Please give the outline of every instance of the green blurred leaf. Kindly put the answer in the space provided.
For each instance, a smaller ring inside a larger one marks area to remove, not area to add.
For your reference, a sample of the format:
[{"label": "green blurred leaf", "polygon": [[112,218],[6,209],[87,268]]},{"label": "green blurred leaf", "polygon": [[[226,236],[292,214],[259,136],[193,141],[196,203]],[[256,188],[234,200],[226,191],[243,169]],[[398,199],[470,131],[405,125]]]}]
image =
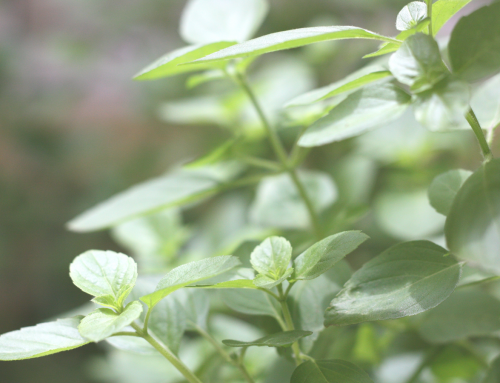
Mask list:
[{"label": "green blurred leaf", "polygon": [[312,361],[310,360],[298,366],[294,371],[290,381],[292,383],[368,383],[373,383],[368,374],[355,365],[349,362],[341,360],[322,360]]},{"label": "green blurred leaf", "polygon": [[181,304],[173,294],[168,296],[157,304],[151,312],[148,328],[173,352],[177,354],[185,331],[187,327],[186,312]]},{"label": "green blurred leaf", "polygon": [[299,140],[299,145],[303,147],[310,147],[319,146],[357,136],[368,130],[390,122],[400,117],[408,106],[410,100],[410,96],[400,88],[390,81],[386,83],[374,85],[364,88],[353,93],[345,100],[329,112],[329,114],[315,122],[312,126],[309,127]]},{"label": "green blurred leaf", "polygon": [[482,383],[496,383],[500,381],[500,357],[497,357],[491,364],[491,365],[484,380],[483,379]]},{"label": "green blurred leaf", "polygon": [[399,13],[397,17],[396,24],[396,28],[401,31],[408,30],[413,28],[421,21],[427,17],[427,4],[421,1],[413,1],[405,6]]},{"label": "green blurred leaf", "polygon": [[452,293],[460,278],[461,266],[445,249],[428,241],[414,241],[395,245],[367,263],[351,277],[342,290],[332,302],[325,315],[325,325],[347,325],[369,321],[393,319],[414,315],[430,309],[438,305]]},{"label": "green blurred leaf", "polygon": [[254,346],[261,347],[265,346],[270,347],[288,347],[297,341],[312,334],[312,332],[308,331],[295,330],[289,331],[281,332],[269,335],[253,341],[224,340],[222,341],[226,346],[233,347],[247,347]]},{"label": "green blurred leaf", "polygon": [[143,308],[142,304],[138,301],[133,301],[126,306],[123,312],[119,313],[107,308],[98,309],[85,317],[78,327],[80,334],[85,338],[94,342],[98,342],[106,338],[128,326],[141,315]]},{"label": "green blurred leaf", "polygon": [[434,179],[429,188],[429,200],[432,207],[438,212],[444,215],[448,215],[450,211],[454,198],[465,181],[468,179],[472,172],[466,170],[458,169],[449,171],[438,176]]},{"label": "green blurred leaf", "polygon": [[370,237],[359,231],[346,231],[328,237],[318,242],[299,255],[294,261],[295,272],[293,278],[299,280],[303,279],[306,280],[316,278],[327,271],[346,256],[357,248]]},{"label": "green blurred leaf", "polygon": [[206,292],[199,290],[183,289],[178,291],[173,295],[181,305],[186,317],[186,329],[193,330],[197,327],[206,328],[208,315],[210,307],[210,302]]},{"label": "green blurred leaf", "polygon": [[438,378],[440,382],[466,381],[471,381],[482,368],[482,364],[478,361],[476,356],[460,348],[451,346],[444,349],[444,350],[434,357],[430,365],[431,370],[434,376]]},{"label": "green blurred leaf", "polygon": [[457,194],[447,218],[445,227],[445,231],[448,247],[457,257],[470,262],[496,274],[500,274],[500,230],[500,159],[495,159],[485,163],[466,181]]},{"label": "green blurred leaf", "polygon": [[269,290],[285,281],[286,280],[292,275],[294,270],[293,268],[290,268],[286,270],[286,271],[281,277],[276,279],[262,274],[257,275],[253,282],[256,286],[260,288],[264,288]]},{"label": "green blurred leaf", "polygon": [[239,260],[232,256],[218,256],[188,263],[180,266],[172,270],[161,279],[153,293],[141,297],[142,301],[152,308],[168,295],[181,288],[200,281],[220,275],[232,269],[240,264]]},{"label": "green blurred leaf", "polygon": [[286,239],[282,237],[270,237],[265,240],[258,246],[254,250],[251,254],[250,261],[254,269],[261,274],[275,280],[277,280],[284,276],[288,271],[292,253],[292,247]]},{"label": "green blurred leaf", "polygon": [[87,344],[90,342],[83,338],[78,331],[78,326],[83,317],[73,317],[75,318],[62,319],[52,322],[44,323],[3,334],[0,337],[0,360],[5,361],[35,358],[73,349]]},{"label": "green blurred leaf", "polygon": [[469,81],[476,81],[499,72],[500,70],[500,3],[494,3],[490,5],[480,8],[471,14],[460,19],[452,32],[448,48],[451,65],[454,73]]},{"label": "green blurred leaf", "polygon": [[433,34],[436,35],[439,31],[446,23],[450,19],[465,6],[473,0],[438,0],[433,4],[432,9],[432,24]]},{"label": "green blurred leaf", "polygon": [[471,106],[479,121],[482,127],[487,130],[490,130],[496,127],[500,124],[500,75],[497,75],[490,79],[489,79],[476,90],[471,100]]},{"label": "green blurred leaf", "polygon": [[275,300],[266,293],[261,291],[248,289],[225,289],[220,291],[222,299],[226,305],[235,311],[250,315],[262,315],[274,317],[281,317],[279,305]]},{"label": "green blurred leaf", "polygon": [[191,75],[186,82],[186,88],[191,89],[203,84],[210,82],[227,78],[226,74],[221,70],[215,69],[217,70],[211,70],[198,74]]},{"label": "green blurred leaf", "polygon": [[95,297],[93,301],[99,304],[120,310],[124,301],[134,286],[137,279],[137,265],[132,258],[124,254],[107,251],[90,250],[76,257],[70,266],[70,277],[75,285],[85,292]]}]

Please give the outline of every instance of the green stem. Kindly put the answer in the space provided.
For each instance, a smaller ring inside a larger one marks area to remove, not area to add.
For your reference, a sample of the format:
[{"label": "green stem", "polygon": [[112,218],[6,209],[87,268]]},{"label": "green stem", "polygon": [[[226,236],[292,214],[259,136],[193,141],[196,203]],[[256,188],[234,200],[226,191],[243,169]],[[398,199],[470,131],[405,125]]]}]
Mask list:
[{"label": "green stem", "polygon": [[[291,331],[295,330],[295,329],[291,315],[282,286],[281,283],[278,287],[278,291],[280,296],[280,302],[282,310],[286,325],[286,330]],[[293,351],[295,359],[297,365],[300,365],[302,361],[301,352],[298,342],[294,342],[292,346]]]},{"label": "green stem", "polygon": [[429,29],[429,35],[433,37],[432,17],[433,0],[426,0],[427,8],[427,13],[429,20],[430,18]]},{"label": "green stem", "polygon": [[148,307],[148,310],[145,317],[143,328],[143,331],[146,335],[148,332],[148,325],[150,317],[152,310],[152,308],[150,307]]},{"label": "green stem", "polygon": [[165,345],[156,339],[150,334],[144,333],[141,327],[135,323],[132,323],[131,326],[136,330],[137,334],[143,338],[149,343],[173,365],[186,379],[190,383],[202,383],[202,381],[196,377],[182,361]]},{"label": "green stem", "polygon": [[407,381],[406,383],[415,383],[417,382],[419,377],[424,370],[434,358],[444,347],[445,346],[440,346],[438,347],[437,347],[428,354],[423,360],[417,369],[411,376]]},{"label": "green stem", "polygon": [[275,162],[266,160],[261,158],[247,156],[240,159],[244,162],[245,162],[250,165],[274,171],[277,171],[281,170],[281,165]]},{"label": "green stem", "polygon": [[472,109],[471,108],[465,116],[469,124],[474,132],[476,136],[482,151],[485,161],[492,160],[493,156],[487,141],[486,140],[484,133],[477,118]]}]

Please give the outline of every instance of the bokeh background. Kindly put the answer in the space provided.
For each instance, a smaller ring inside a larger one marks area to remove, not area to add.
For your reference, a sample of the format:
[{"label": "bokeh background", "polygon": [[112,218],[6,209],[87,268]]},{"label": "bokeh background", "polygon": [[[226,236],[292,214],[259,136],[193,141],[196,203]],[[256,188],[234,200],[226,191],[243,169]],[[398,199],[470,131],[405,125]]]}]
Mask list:
[{"label": "bokeh background", "polygon": [[[131,77],[147,64],[167,52],[184,45],[178,34],[179,17],[185,0],[1,0],[0,5],[0,333],[31,325],[84,304],[88,298],[73,286],[68,275],[68,265],[75,256],[90,248],[120,250],[107,233],[77,234],[65,230],[65,223],[82,211],[133,184],[158,175],[177,163],[199,156],[222,141],[225,133],[211,124],[178,124],[165,122],[157,111],[162,102],[201,93],[204,89],[186,90],[184,76],[152,82],[133,82]],[[270,0],[270,12],[258,35],[282,30],[329,23],[360,26],[389,35],[395,35],[394,19],[406,0]],[[435,175],[453,165],[474,169],[480,158],[473,137],[467,133],[453,140],[453,153],[449,152],[449,137],[440,138],[440,144],[428,145],[426,150],[438,148],[442,151],[424,156],[422,164],[415,164],[413,157],[386,153],[369,146],[363,149],[369,153],[376,152],[388,175],[385,181],[405,173],[396,181],[403,185],[408,181],[425,183]],[[0,362],[0,379],[1,383],[96,382],[88,372],[88,360],[104,351],[98,346],[91,346],[41,359],[10,363]],[[313,51],[300,50],[289,53],[311,69],[310,85],[324,85],[340,78],[362,65],[359,57],[375,49],[377,43],[357,41],[326,45]],[[309,159],[311,165],[328,164],[353,147],[350,143],[318,149]],[[399,138],[408,144],[415,137]],[[442,32],[444,37],[452,25],[447,25]],[[477,0],[472,8],[488,2]]]}]

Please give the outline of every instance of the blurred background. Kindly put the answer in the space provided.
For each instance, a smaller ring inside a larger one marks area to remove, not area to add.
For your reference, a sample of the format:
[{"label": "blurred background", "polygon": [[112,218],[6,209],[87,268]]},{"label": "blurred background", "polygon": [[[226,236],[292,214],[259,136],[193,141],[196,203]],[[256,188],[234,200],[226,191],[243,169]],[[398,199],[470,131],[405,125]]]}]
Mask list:
[{"label": "blurred background", "polygon": [[[106,232],[76,234],[65,230],[65,223],[84,210],[133,184],[161,174],[173,165],[195,158],[221,143],[227,134],[212,122],[185,124],[182,117],[167,118],[159,111],[162,103],[206,93],[204,87],[186,91],[184,76],[151,82],[133,82],[131,77],[146,65],[167,52],[184,45],[178,34],[179,19],[185,0],[114,1],[110,0],[1,0],[0,8],[0,334],[31,325],[75,308],[87,301],[87,297],[73,286],[68,275],[68,265],[75,256],[88,249],[122,250]],[[337,184],[342,187],[342,178],[351,166],[360,166],[373,181],[373,188],[365,192],[384,210],[387,201],[413,199],[417,210],[423,194],[416,190],[409,196],[377,195],[377,188],[385,187],[385,194],[397,193],[408,183],[425,188],[436,174],[454,167],[474,169],[481,159],[474,138],[468,132],[430,137],[410,125],[406,134],[376,133],[371,137],[318,148],[307,160],[312,167],[326,169],[338,175]],[[406,0],[270,0],[270,13],[257,35],[306,26],[331,24],[356,25],[388,35],[397,35],[393,20]],[[300,63],[302,91],[337,80],[364,64],[359,57],[376,49],[378,43],[358,41],[324,44],[287,53],[291,61]],[[92,345],[71,352],[29,361],[0,363],[0,381],[7,383],[99,382],[88,368],[90,358],[103,352],[101,347]],[[373,230],[383,232],[381,242],[373,244],[375,252],[395,241],[409,238],[403,227],[385,227],[382,216]],[[354,152],[370,159],[370,163],[335,167],[345,156]],[[267,55],[256,66],[272,63],[273,55]],[[448,24],[441,33],[445,36],[452,26]],[[423,237],[433,234],[433,230],[424,230]],[[472,8],[488,2],[477,0]]]}]

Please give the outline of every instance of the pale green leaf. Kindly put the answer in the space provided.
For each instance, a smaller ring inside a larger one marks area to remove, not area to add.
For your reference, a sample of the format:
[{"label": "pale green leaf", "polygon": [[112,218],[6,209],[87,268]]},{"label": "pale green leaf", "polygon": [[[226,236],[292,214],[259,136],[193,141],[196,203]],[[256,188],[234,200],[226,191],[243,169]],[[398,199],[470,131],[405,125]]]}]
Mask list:
[{"label": "pale green leaf", "polygon": [[261,347],[265,346],[270,347],[288,347],[297,341],[312,334],[312,332],[308,331],[295,330],[291,331],[288,331],[271,334],[253,341],[224,340],[222,341],[226,346],[233,347],[247,347],[254,346]]},{"label": "pale green leaf", "polygon": [[352,363],[342,360],[318,360],[314,361],[310,360],[303,363],[295,369],[291,378],[290,383],[373,383],[368,374]]},{"label": "pale green leaf", "polygon": [[447,244],[452,253],[461,259],[466,260],[486,270],[500,274],[500,216],[500,159],[495,159],[485,163],[472,175],[465,182],[457,194],[447,218],[445,228]]},{"label": "pale green leaf", "polygon": [[294,264],[295,272],[293,277],[298,280],[305,279],[312,279],[316,278],[327,271],[346,256],[357,248],[370,237],[359,231],[347,231],[330,236],[318,242],[309,248],[294,260]]},{"label": "pale green leaf", "polygon": [[421,21],[427,17],[427,6],[425,2],[419,1],[413,1],[405,6],[399,13],[397,17],[396,24],[396,28],[401,31],[409,30],[413,28]]},{"label": "pale green leaf", "polygon": [[429,342],[434,343],[446,343],[456,341],[475,336],[485,336],[492,335],[500,330],[500,302],[488,294],[479,290],[470,290],[468,291],[458,291],[453,294],[439,306],[425,314],[419,326],[419,331],[423,338]]},{"label": "pale green leaf", "polygon": [[410,97],[406,92],[391,82],[374,85],[364,88],[353,93],[345,100],[329,112],[329,114],[315,122],[311,127],[309,127],[299,140],[299,145],[305,147],[311,147],[323,145],[353,137],[359,135],[368,130],[388,123],[400,117],[409,105]]},{"label": "pale green leaf", "polygon": [[481,8],[459,20],[452,33],[448,47],[450,62],[454,73],[469,81],[476,81],[500,72],[500,3],[495,3]]},{"label": "pale green leaf", "polygon": [[258,272],[272,279],[277,280],[283,276],[284,276],[288,269],[291,260],[292,252],[292,247],[286,239],[282,237],[270,237],[265,240],[258,246],[254,250],[251,254],[250,261],[254,269]]},{"label": "pale green leaf", "polygon": [[95,297],[94,301],[102,305],[120,309],[124,301],[134,286],[137,278],[137,265],[132,258],[120,253],[109,251],[90,250],[76,257],[70,266],[70,277],[75,285],[85,292]]},{"label": "pale green leaf", "polygon": [[151,312],[149,323],[149,329],[173,352],[177,354],[185,331],[187,327],[186,313],[181,304],[173,294],[168,296],[157,304]]},{"label": "pale green leaf", "polygon": [[242,42],[253,36],[253,35],[259,27],[267,14],[268,8],[267,0],[189,0],[183,13],[181,18],[180,33],[183,39],[188,42],[194,44],[204,44],[223,41],[235,41]]},{"label": "pale green leaf", "polygon": [[432,9],[432,24],[433,34],[436,35],[439,31],[446,23],[450,19],[465,6],[473,0],[438,0],[433,4]]},{"label": "pale green leaf", "polygon": [[394,319],[418,314],[437,306],[453,292],[460,278],[461,266],[446,250],[429,241],[415,241],[395,245],[367,263],[351,277],[337,297],[333,299],[325,315],[325,325],[346,325],[370,321]]},{"label": "pale green leaf", "polygon": [[500,123],[500,75],[497,75],[490,79],[489,79],[476,90],[471,100],[471,106],[479,121],[483,129],[490,130],[496,128]]},{"label": "pale green leaf", "polygon": [[154,292],[145,296],[141,297],[141,300],[146,303],[149,307],[153,307],[165,297],[171,293],[181,288],[200,281],[220,275],[232,269],[240,264],[237,258],[230,256],[218,256],[188,263],[180,266],[172,270],[163,277],[158,284]]},{"label": "pale green leaf", "polygon": [[210,70],[204,72],[200,74],[195,74],[189,77],[186,82],[186,88],[191,89],[203,84],[210,82],[227,78],[225,73],[221,70]]},{"label": "pale green leaf", "polygon": [[3,334],[0,337],[0,360],[4,361],[28,359],[50,355],[56,353],[73,349],[88,344],[89,341],[81,337],[78,331],[78,326],[82,318],[81,316],[67,319],[62,319],[52,322],[44,323]]},{"label": "pale green leaf", "polygon": [[245,279],[235,279],[237,280],[225,281],[227,282],[222,282],[212,285],[199,285],[195,286],[195,287],[207,289],[227,289],[238,288],[253,289],[257,289],[258,287],[254,284],[253,280]]},{"label": "pale green leaf", "polygon": [[500,357],[497,357],[491,364],[488,371],[486,376],[482,383],[496,383],[500,381]]},{"label": "pale green leaf", "polygon": [[266,275],[261,274],[257,275],[253,282],[257,287],[262,288],[269,289],[269,290],[283,282],[289,278],[292,274],[294,270],[293,268],[290,268],[286,270],[286,272],[279,278],[271,278]]},{"label": "pale green leaf", "polygon": [[208,314],[210,306],[210,302],[207,294],[203,291],[197,290],[183,289],[177,291],[173,296],[178,300],[182,307],[186,318],[187,330],[193,330],[197,327],[206,328]]},{"label": "pale green leaf", "polygon": [[215,193],[220,186],[228,182],[238,175],[241,170],[241,165],[234,162],[226,162],[199,168],[189,169],[182,169],[168,173],[165,175],[134,186],[87,211],[69,222],[68,226],[71,230],[81,232],[105,229],[127,220],[151,213],[173,206],[180,205],[207,197]]},{"label": "pale green leaf", "polygon": [[463,184],[473,172],[471,172],[466,170],[458,169],[456,170],[452,170],[438,176],[434,179],[429,188],[429,201],[436,211],[444,215],[448,215],[450,211],[454,198]]},{"label": "pale green leaf", "polygon": [[98,309],[87,316],[83,319],[78,327],[81,336],[94,342],[98,342],[107,338],[113,334],[120,331],[124,328],[128,326],[141,315],[143,308],[142,304],[138,301],[130,302],[121,313],[117,313],[111,309],[105,308]]},{"label": "pale green leaf", "polygon": [[220,291],[222,299],[227,306],[233,310],[250,315],[262,315],[274,317],[281,317],[279,305],[275,300],[266,293],[261,291],[249,289],[224,289]]}]

